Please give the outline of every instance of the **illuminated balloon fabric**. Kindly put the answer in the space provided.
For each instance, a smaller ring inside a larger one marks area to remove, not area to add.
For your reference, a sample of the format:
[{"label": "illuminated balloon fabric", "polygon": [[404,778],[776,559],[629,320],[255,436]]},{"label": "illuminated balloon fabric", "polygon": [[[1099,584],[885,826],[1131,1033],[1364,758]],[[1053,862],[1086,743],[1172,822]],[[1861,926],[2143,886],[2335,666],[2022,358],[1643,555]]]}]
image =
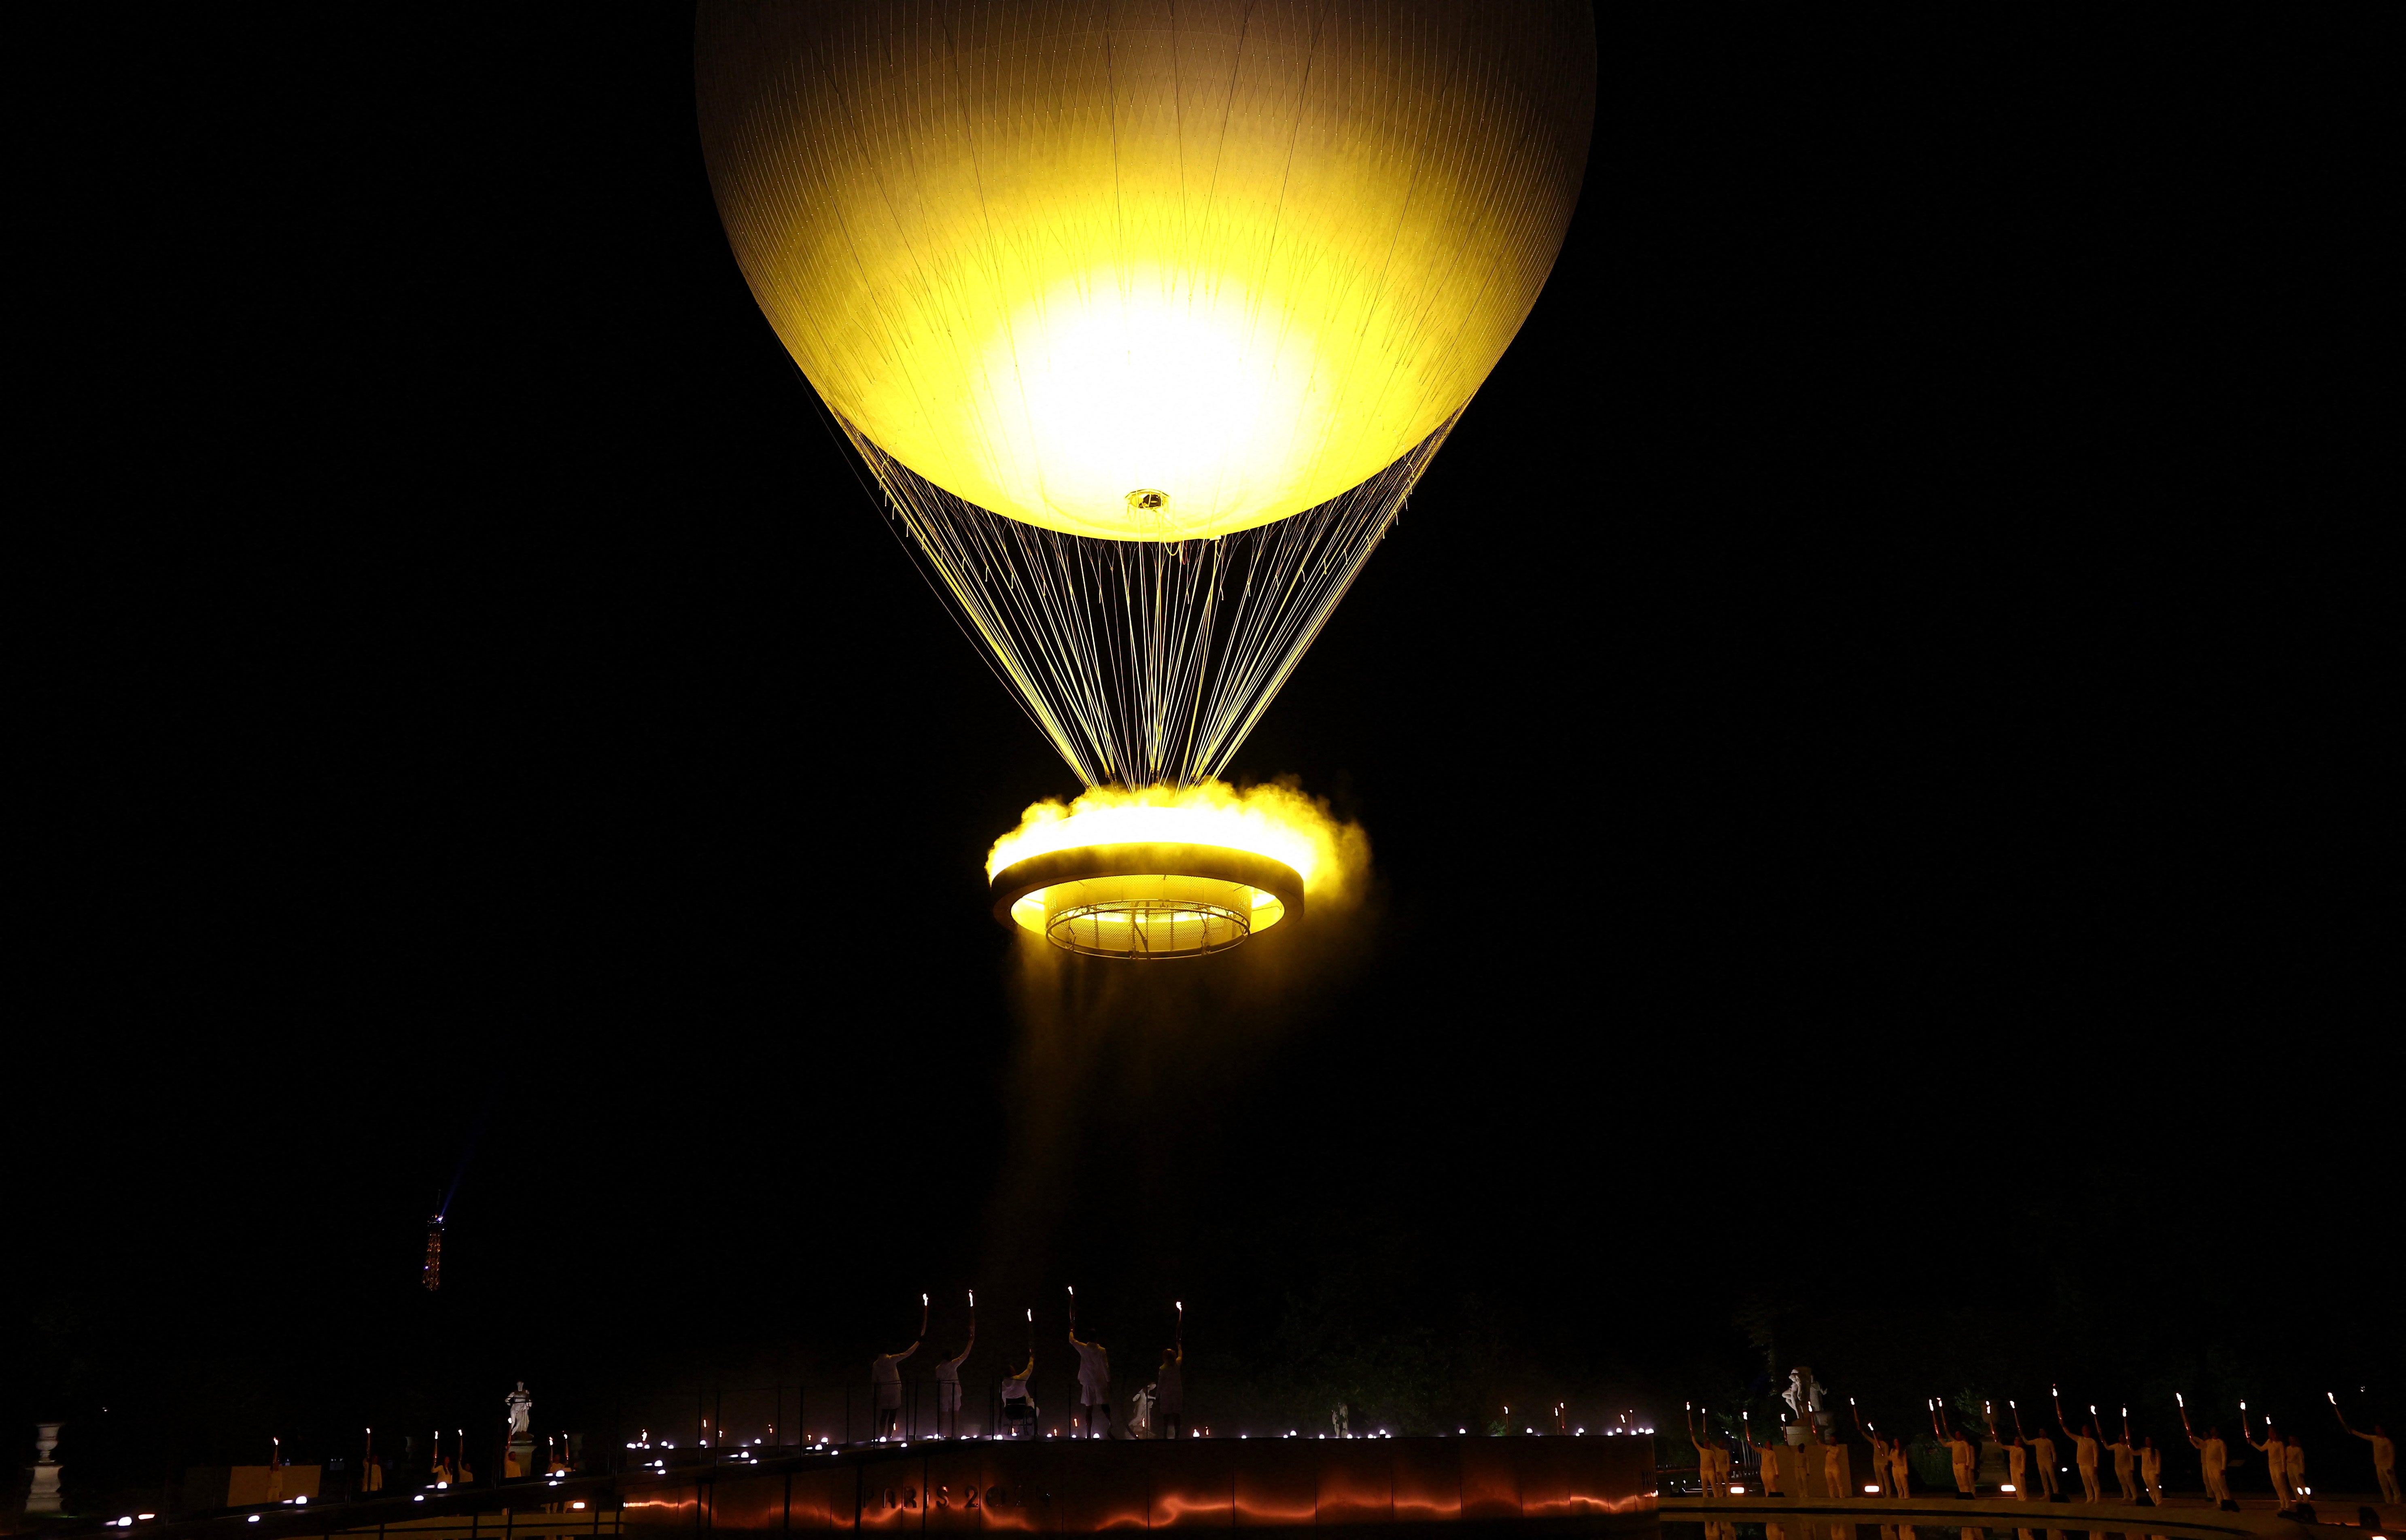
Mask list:
[{"label": "illuminated balloon fabric", "polygon": [[1558,0],[1202,0],[737,4],[705,0],[696,36],[701,135],[717,203],[742,272],[785,345],[846,426],[927,482],[979,508],[1075,535],[1156,542],[1224,534],[1289,516],[1347,492],[1436,435],[1471,398],[1525,318],[1553,261],[1581,182],[1592,108],[1594,37],[1588,6]]}]

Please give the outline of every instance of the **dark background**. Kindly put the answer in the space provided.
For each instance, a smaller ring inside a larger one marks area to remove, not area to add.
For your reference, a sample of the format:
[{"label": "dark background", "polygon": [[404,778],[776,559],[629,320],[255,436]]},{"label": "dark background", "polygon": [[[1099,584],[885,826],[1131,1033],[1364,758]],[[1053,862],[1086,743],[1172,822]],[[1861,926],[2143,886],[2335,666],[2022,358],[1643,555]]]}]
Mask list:
[{"label": "dark background", "polygon": [[[980,1394],[1040,1307],[1040,1383],[1063,1395],[1066,1283],[1134,1384],[1184,1299],[1198,1421],[1318,1420],[1338,1396],[1415,1428],[1567,1398],[1576,1421],[1737,1400],[1798,1361],[1892,1427],[1934,1393],[2130,1402],[2160,1436],[2174,1388],[2226,1420],[2242,1394],[2321,1436],[2328,1480],[2355,1467],[2314,1404],[2345,1388],[2353,1417],[2399,1414],[2396,830],[2394,591],[2361,597],[2367,489],[2338,469],[2364,419],[2380,184],[2350,162],[2384,48],[2314,15],[2184,16],[2177,31],[2077,11],[1790,20],[1680,9],[1605,16],[1597,136],[1582,205],[1546,294],[1363,580],[1237,762],[1239,779],[1292,774],[1371,834],[1378,883],[1363,908],[1210,963],[1130,975],[1019,955],[984,911],[981,857],[1028,801],[1075,788],[917,578],[747,294],[717,228],[694,132],[686,11],[381,17],[12,14],[17,55],[45,84],[23,136],[33,374],[20,511],[43,547],[18,661],[30,848],[7,1081],[15,1196],[0,1353],[10,1427],[64,1416],[70,1498],[94,1512],[190,1463],[343,1454],[362,1427],[496,1426],[508,1385],[529,1380],[541,1423],[605,1441],[714,1384],[850,1384],[913,1331],[913,1295],[984,1291]],[[424,1222],[464,1157],[439,1295],[417,1287]]]}]

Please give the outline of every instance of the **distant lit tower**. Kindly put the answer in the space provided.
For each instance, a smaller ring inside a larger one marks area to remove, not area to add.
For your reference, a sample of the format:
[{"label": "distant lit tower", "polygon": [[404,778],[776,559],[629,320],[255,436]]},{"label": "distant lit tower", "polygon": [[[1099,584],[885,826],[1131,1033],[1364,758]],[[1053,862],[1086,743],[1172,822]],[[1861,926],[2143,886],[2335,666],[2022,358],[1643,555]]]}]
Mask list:
[{"label": "distant lit tower", "polygon": [[431,1217],[428,1227],[423,1269],[423,1285],[428,1292],[439,1291],[441,1279],[441,1258],[445,1220],[441,1212]]}]

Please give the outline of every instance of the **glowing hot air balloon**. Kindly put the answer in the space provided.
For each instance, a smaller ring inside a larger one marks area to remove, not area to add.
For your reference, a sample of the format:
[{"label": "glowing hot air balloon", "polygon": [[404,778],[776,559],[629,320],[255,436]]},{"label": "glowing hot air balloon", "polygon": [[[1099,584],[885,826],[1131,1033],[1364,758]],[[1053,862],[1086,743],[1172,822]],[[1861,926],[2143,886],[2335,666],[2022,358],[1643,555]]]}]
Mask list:
[{"label": "glowing hot air balloon", "polygon": [[704,2],[697,29],[697,72],[704,156],[731,248],[763,312],[880,484],[907,540],[1057,750],[1106,806],[1117,818],[1105,842],[1064,843],[992,869],[998,911],[1083,952],[1165,956],[1221,949],[1301,905],[1309,874],[1254,843],[1212,842],[1210,808],[1179,798],[1221,773],[1393,521],[1419,475],[1529,312],[1557,254],[1583,175],[1595,86],[1592,17],[1582,0],[863,0],[842,5]]}]

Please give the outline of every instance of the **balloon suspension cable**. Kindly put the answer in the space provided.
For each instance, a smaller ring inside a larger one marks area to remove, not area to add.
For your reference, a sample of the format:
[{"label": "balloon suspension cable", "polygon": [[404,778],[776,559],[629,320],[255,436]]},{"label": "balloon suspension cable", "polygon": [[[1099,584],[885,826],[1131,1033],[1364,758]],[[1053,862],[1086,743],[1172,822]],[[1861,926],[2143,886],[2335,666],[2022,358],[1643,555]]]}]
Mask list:
[{"label": "balloon suspension cable", "polygon": [[840,415],[834,417],[903,528],[906,546],[1059,755],[1087,784],[1185,786],[1221,776],[1395,519],[1426,466],[1459,417],[1458,413],[1391,466],[1342,495],[1285,519],[1210,539],[1126,542],[1071,535],[998,516],[941,489],[890,457]]}]

